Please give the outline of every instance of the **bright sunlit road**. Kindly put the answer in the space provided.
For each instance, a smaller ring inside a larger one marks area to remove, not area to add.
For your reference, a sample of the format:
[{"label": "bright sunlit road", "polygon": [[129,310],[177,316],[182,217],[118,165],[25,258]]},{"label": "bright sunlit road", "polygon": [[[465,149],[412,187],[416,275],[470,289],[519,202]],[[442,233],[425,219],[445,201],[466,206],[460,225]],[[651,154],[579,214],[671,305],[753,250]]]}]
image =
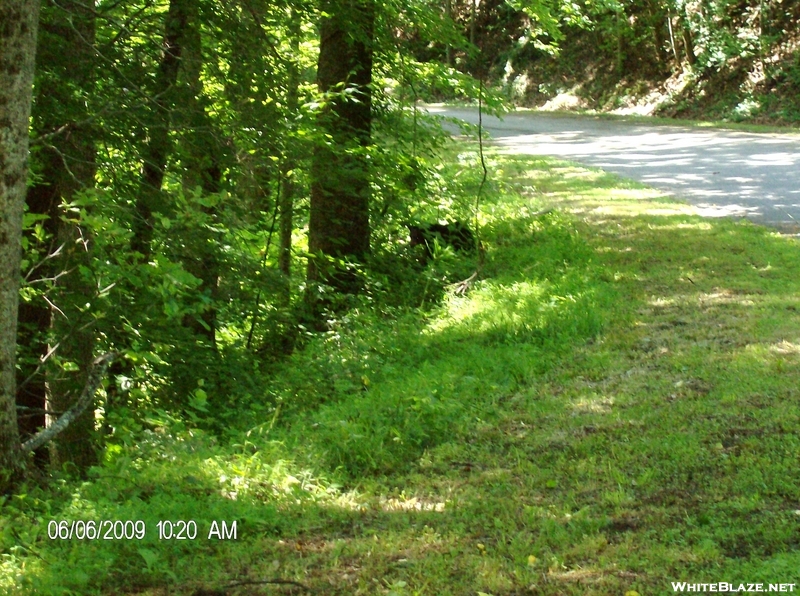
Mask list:
[{"label": "bright sunlit road", "polygon": [[[690,202],[705,216],[744,216],[755,222],[771,224],[800,224],[800,134],[753,133],[624,122],[583,116],[577,117],[518,113],[506,115],[502,120],[484,115],[483,126],[497,144],[515,153],[558,156],[638,180]],[[477,109],[429,106],[430,113],[459,118],[474,124],[478,122]]]}]

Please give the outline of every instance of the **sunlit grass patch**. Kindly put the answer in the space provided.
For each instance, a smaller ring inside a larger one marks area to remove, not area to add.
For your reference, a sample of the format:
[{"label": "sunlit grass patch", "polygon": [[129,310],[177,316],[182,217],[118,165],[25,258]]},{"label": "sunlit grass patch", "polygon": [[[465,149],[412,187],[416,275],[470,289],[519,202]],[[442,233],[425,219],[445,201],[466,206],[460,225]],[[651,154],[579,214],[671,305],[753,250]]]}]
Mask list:
[{"label": "sunlit grass patch", "polygon": [[556,286],[543,280],[535,281],[521,281],[507,284],[485,283],[465,297],[454,297],[449,300],[444,314],[430,325],[431,332],[447,332],[483,343],[530,343],[540,344],[548,341],[557,342],[558,338],[566,336],[584,337],[591,336],[601,328],[600,320],[595,316],[596,306],[587,287],[581,289],[579,281],[564,279],[565,284]]}]

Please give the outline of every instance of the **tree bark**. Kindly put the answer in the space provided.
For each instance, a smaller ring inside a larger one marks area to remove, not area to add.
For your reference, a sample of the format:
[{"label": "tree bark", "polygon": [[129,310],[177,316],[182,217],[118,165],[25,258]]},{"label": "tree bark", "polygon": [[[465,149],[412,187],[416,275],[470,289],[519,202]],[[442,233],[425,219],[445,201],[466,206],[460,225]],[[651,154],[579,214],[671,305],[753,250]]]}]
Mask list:
[{"label": "tree bark", "polygon": [[[198,6],[192,2],[187,2],[184,9],[186,21],[182,37],[182,57],[177,94],[185,99],[180,104],[185,107],[176,116],[186,131],[182,138],[181,161],[183,168],[183,189],[186,196],[199,192],[204,196],[220,193],[221,188],[222,170],[220,163],[222,148],[215,134],[213,124],[206,111],[201,77],[203,66],[201,27]],[[216,237],[211,230],[211,224],[217,213],[216,205],[202,204],[196,206],[209,221],[201,221],[197,229],[193,229],[185,244],[187,252],[180,257],[187,271],[202,281],[196,291],[205,296],[207,302],[199,317],[189,317],[183,322],[198,336],[203,337],[212,349],[216,349],[217,312],[215,304],[218,294],[219,263]]]},{"label": "tree bark", "polygon": [[670,46],[676,63],[676,67],[680,68],[680,59],[677,52],[673,30],[672,23],[672,17],[671,12],[668,11],[667,16],[667,22],[670,41]]},{"label": "tree bark", "polygon": [[[17,403],[22,407],[19,424],[23,441],[44,426],[44,411],[61,412],[67,410],[83,388],[92,357],[91,348],[93,344],[91,317],[85,313],[86,297],[92,295],[79,274],[78,266],[87,263],[88,238],[76,223],[69,223],[63,218],[62,205],[73,199],[76,192],[93,187],[96,170],[94,129],[85,123],[91,120],[86,98],[91,95],[94,78],[95,51],[93,46],[95,35],[94,3],[90,0],[63,0],[57,3],[48,1],[42,8],[37,53],[41,66],[37,74],[32,116],[33,128],[40,135],[52,135],[36,154],[40,175],[36,184],[29,188],[26,199],[29,212],[45,216],[44,225],[49,237],[49,245],[44,248],[49,257],[36,271],[40,278],[59,279],[49,293],[50,302],[39,296],[21,305],[19,315],[19,343],[28,353],[19,368],[21,383],[17,392]],[[89,412],[76,420],[57,440],[51,453],[54,464],[71,461],[81,470],[97,462],[94,439],[94,416]],[[77,364],[76,372],[66,372],[55,367],[39,365],[52,351],[62,360]],[[37,462],[44,463],[46,453],[37,453]]]},{"label": "tree bark", "polygon": [[362,261],[370,249],[368,148],[371,133],[372,73],[373,52],[372,43],[375,8],[372,0],[323,0],[321,8],[326,15],[320,24],[320,51],[318,61],[317,84],[321,93],[331,94],[317,121],[325,136],[315,150],[313,159],[309,232],[309,262],[307,276],[311,286],[323,282],[344,293],[355,293],[360,289],[357,277],[342,261]]},{"label": "tree bark", "polygon": [[625,29],[627,26],[627,19],[625,18],[624,8],[620,5],[616,10],[616,41],[615,68],[618,76],[621,78],[625,75]]},{"label": "tree bark", "polygon": [[472,46],[476,45],[477,14],[477,5],[479,0],[470,0],[470,12],[469,35],[469,41]]},{"label": "tree bark", "polygon": [[[292,235],[294,229],[293,220],[295,185],[295,170],[297,166],[297,161],[295,153],[294,125],[287,139],[285,146],[281,174],[281,190],[279,200],[280,223],[279,221],[280,237],[278,263],[279,269],[285,278],[285,286],[283,296],[284,306],[289,304],[290,291]],[[291,57],[288,64],[286,105],[289,121],[296,119],[299,100],[299,90],[300,76],[298,63],[300,47],[301,25],[300,14],[293,8],[290,18],[289,30],[291,49]]]},{"label": "tree bark", "polygon": [[688,62],[691,66],[695,65],[697,60],[694,48],[694,42],[690,26],[688,15],[686,13],[686,9],[684,6],[684,13],[680,18],[683,45],[686,57]]},{"label": "tree bark", "polygon": [[[16,398],[18,428],[22,441],[35,434],[46,425],[47,386],[46,377],[42,360],[47,356],[49,344],[48,337],[51,325],[51,308],[43,301],[36,300],[31,302],[20,301],[18,311],[17,341],[20,348],[17,355],[17,375]],[[42,450],[35,453],[35,465],[45,468],[50,458],[46,451]],[[29,205],[29,212],[38,213],[30,209]]]},{"label": "tree bark", "polygon": [[39,6],[38,0],[0,0],[0,109],[0,494],[21,472],[23,464],[19,442],[15,402],[16,382],[16,341],[20,272],[22,220],[28,170],[29,128]]},{"label": "tree bark", "polygon": [[655,62],[660,70],[664,64],[663,53],[665,45],[665,41],[663,25],[664,13],[660,6],[660,2],[652,1],[647,4],[649,25],[653,31],[654,53]]},{"label": "tree bark", "polygon": [[170,0],[168,12],[166,17],[162,56],[155,82],[150,119],[147,126],[149,140],[144,150],[140,184],[135,203],[135,215],[131,245],[132,250],[141,254],[144,260],[148,260],[151,254],[155,214],[163,210],[162,188],[167,162],[171,148],[170,131],[175,99],[174,91],[178,75],[181,56],[183,37],[187,27],[188,15],[187,8],[194,0]]},{"label": "tree bark", "polygon": [[[449,41],[447,41],[445,50],[446,52],[445,59],[446,57],[446,63],[449,67],[453,67],[453,52],[452,47]],[[449,25],[453,19],[453,15],[452,0],[445,0],[445,14]]]}]

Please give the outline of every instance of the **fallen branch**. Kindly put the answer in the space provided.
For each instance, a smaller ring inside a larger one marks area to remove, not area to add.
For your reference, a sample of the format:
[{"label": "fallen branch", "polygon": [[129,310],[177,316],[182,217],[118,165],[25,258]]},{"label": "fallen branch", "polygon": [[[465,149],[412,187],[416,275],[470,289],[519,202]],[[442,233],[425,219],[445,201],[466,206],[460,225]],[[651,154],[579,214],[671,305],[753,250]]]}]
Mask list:
[{"label": "fallen branch", "polygon": [[453,293],[457,295],[463,295],[470,290],[475,281],[478,277],[481,268],[479,267],[467,279],[451,284],[446,287],[452,289]]},{"label": "fallen branch", "polygon": [[87,381],[77,402],[52,424],[39,432],[20,446],[23,452],[34,451],[62,432],[77,418],[81,415],[92,402],[95,394],[101,384],[110,363],[120,355],[114,351],[102,355],[94,360],[88,374]]}]

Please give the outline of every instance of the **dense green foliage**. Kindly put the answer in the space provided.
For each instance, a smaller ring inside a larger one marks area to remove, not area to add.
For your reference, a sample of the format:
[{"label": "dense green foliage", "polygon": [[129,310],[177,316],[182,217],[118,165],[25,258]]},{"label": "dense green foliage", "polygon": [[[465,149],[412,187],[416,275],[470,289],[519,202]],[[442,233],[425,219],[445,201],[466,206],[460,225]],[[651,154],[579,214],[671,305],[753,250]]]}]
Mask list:
[{"label": "dense green foliage", "polygon": [[[361,248],[352,264],[375,287],[368,271],[391,270],[413,278],[415,269],[403,255],[401,223],[431,204],[431,185],[436,185],[434,150],[443,136],[436,123],[420,114],[400,88],[415,87],[415,80],[468,80],[452,69],[427,71],[409,55],[393,31],[412,20],[429,30],[439,15],[433,6],[397,3],[381,5],[374,27],[360,43],[369,49],[368,80],[372,80],[365,131],[355,145],[348,140],[349,125],[334,124],[364,100],[348,72],[328,74],[324,86],[315,72],[317,25],[339,11],[344,26],[352,26],[347,2],[326,4],[327,13],[300,3],[245,2],[239,5],[173,0],[141,7],[99,1],[93,10],[81,2],[44,3],[34,94],[32,184],[28,194],[20,317],[18,401],[23,439],[43,426],[45,401],[57,412],[66,410],[79,392],[93,353],[120,351],[96,424],[88,412],[59,445],[57,461],[85,468],[128,427],[139,427],[154,407],[187,416],[198,402],[215,415],[207,423],[218,431],[236,416],[243,393],[255,400],[271,369],[305,340],[304,327],[321,328],[319,317],[335,315],[340,298],[326,299],[329,315],[307,310],[308,297],[331,294],[333,279],[304,277],[308,256],[309,190],[325,181],[353,179],[360,170],[360,191],[345,190],[328,202],[336,204],[357,193],[362,218],[371,218],[374,264],[365,261],[370,245],[369,228],[331,233],[331,220],[316,223],[317,234],[328,233],[335,248],[348,231]],[[351,44],[346,31],[339,51]],[[336,258],[339,251],[324,247],[322,251]],[[319,204],[332,190],[317,192]],[[343,132],[334,138],[329,131],[338,126]],[[446,207],[438,216],[454,216]]]},{"label": "dense green foliage", "polygon": [[652,1],[636,0],[602,0],[563,3],[562,25],[557,52],[542,46],[542,39],[526,34],[526,19],[514,13],[498,13],[487,7],[483,19],[491,23],[492,76],[516,102],[560,109],[580,108],[607,111],[618,110],[639,113],[785,124],[800,121],[797,98],[800,94],[800,61],[797,33],[800,28],[800,9],[796,2],[753,0]]}]

